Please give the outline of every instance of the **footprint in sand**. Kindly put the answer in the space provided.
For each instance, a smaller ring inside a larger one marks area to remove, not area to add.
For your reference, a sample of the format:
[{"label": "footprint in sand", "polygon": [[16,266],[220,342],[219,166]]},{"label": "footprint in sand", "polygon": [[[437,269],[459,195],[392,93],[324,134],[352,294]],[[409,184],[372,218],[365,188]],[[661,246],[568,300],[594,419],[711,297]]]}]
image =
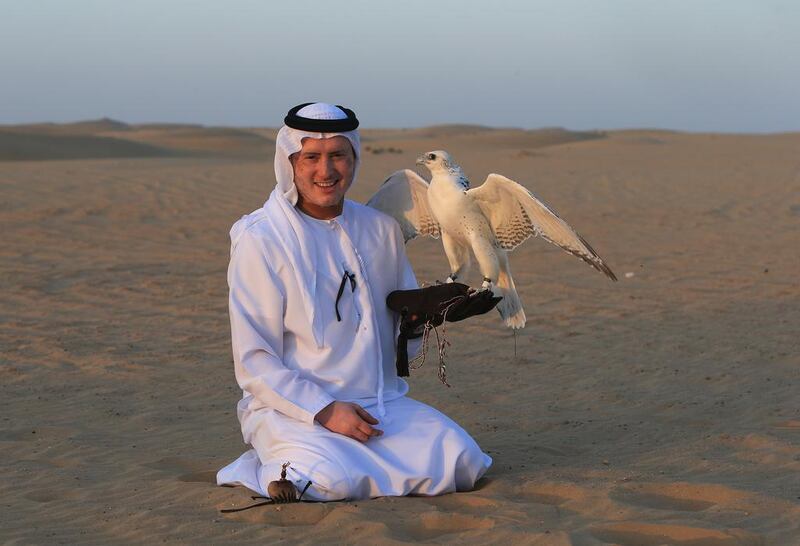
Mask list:
[{"label": "footprint in sand", "polygon": [[773,424],[773,428],[781,430],[785,430],[794,431],[800,432],[800,420],[788,420],[777,423]]},{"label": "footprint in sand", "polygon": [[424,497],[423,500],[443,510],[454,511],[473,510],[478,511],[495,508],[501,503],[498,500],[477,495],[473,492],[468,493],[456,493],[435,497]]},{"label": "footprint in sand", "polygon": [[490,518],[447,512],[432,511],[424,513],[404,526],[403,532],[416,541],[429,541],[453,533],[463,533],[468,531],[492,529],[496,522]]},{"label": "footprint in sand", "polygon": [[609,494],[612,499],[626,504],[662,510],[683,511],[702,511],[718,504],[728,504],[744,497],[743,493],[724,486],[711,484],[675,483],[653,483],[649,484],[633,484],[615,489]]},{"label": "footprint in sand", "polygon": [[623,522],[594,527],[590,532],[596,538],[606,543],[626,546],[763,546],[763,541],[761,537],[739,529],[720,530],[705,528],[676,525],[650,524],[631,522]]},{"label": "footprint in sand", "polygon": [[530,502],[558,506],[566,503],[570,501],[581,500],[587,497],[587,492],[580,487],[573,484],[565,483],[548,483],[528,482],[518,487],[515,493],[517,498],[524,499]]},{"label": "footprint in sand", "polygon": [[[800,469],[800,450],[798,450],[794,436],[794,431],[800,430],[796,427],[797,421],[791,420],[780,423],[781,426],[773,426],[775,433],[763,434],[753,433],[742,436],[724,436],[721,443],[733,449],[736,457],[749,462],[772,467],[783,467],[795,471]],[[778,435],[777,431],[783,433]]]}]

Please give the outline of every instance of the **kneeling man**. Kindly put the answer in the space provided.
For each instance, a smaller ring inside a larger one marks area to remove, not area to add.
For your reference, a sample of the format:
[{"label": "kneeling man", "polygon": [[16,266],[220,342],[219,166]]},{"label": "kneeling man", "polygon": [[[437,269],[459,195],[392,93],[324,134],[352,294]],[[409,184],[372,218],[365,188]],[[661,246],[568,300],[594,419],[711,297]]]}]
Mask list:
[{"label": "kneeling man", "polygon": [[357,174],[360,162],[358,122],[352,110],[320,102],[293,107],[278,134],[274,161],[277,184],[263,207],[237,221],[231,231],[231,258],[228,272],[230,317],[236,380],[244,392],[237,411],[244,439],[253,448],[217,473],[218,484],[241,484],[266,496],[267,483],[278,478],[282,464],[289,461],[288,478],[299,488],[313,482],[303,498],[322,501],[408,495],[434,495],[472,489],[492,461],[460,426],[436,409],[407,397],[408,384],[397,376],[395,364],[398,316],[386,307],[386,296],[394,290],[418,287],[405,252],[401,230],[393,219],[375,210],[344,198]]}]

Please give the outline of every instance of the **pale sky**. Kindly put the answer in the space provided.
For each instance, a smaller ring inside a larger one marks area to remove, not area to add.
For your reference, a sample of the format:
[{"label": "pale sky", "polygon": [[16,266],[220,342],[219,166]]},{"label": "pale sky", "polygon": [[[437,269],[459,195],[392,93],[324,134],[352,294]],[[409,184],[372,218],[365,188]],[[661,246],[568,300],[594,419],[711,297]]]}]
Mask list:
[{"label": "pale sky", "polygon": [[290,106],[314,100],[338,103],[354,109],[365,127],[414,127],[444,123],[467,123],[528,128],[559,126],[575,129],[648,127],[695,131],[766,132],[800,130],[800,2],[789,0],[495,0],[314,1],[301,0],[0,0],[0,124],[76,120],[109,117],[132,123],[161,121],[243,126],[278,126]]}]

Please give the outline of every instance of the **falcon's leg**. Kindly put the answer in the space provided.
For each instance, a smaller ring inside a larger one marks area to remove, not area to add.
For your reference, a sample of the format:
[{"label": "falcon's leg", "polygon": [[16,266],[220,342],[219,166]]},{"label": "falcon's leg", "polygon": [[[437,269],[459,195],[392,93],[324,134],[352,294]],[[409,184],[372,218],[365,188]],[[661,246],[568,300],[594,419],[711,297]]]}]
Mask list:
[{"label": "falcon's leg", "polygon": [[486,289],[490,289],[494,292],[493,284],[497,282],[500,271],[497,250],[491,242],[486,238],[479,235],[472,235],[471,240],[472,248],[479,265],[480,271],[484,278],[482,288]]},{"label": "falcon's leg", "polygon": [[502,292],[503,300],[498,304],[497,309],[507,326],[516,329],[524,327],[526,320],[524,311],[512,278],[507,254],[504,250],[498,249],[500,271],[496,286]]},{"label": "falcon's leg", "polygon": [[445,253],[447,257],[450,267],[450,275],[445,282],[450,283],[467,274],[470,264],[470,260],[469,247],[458,241],[446,232],[442,232],[442,241]]}]

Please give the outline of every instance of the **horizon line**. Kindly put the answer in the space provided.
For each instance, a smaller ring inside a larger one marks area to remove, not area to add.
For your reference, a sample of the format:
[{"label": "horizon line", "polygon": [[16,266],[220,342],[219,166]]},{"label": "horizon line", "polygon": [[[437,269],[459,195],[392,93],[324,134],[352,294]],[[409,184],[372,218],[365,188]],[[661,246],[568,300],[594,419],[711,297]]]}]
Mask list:
[{"label": "horizon line", "polygon": [[[359,130],[420,130],[433,128],[456,127],[460,126],[477,129],[496,130],[536,131],[557,130],[572,132],[615,132],[632,131],[665,132],[691,134],[759,135],[772,135],[800,133],[800,128],[785,130],[721,130],[705,129],[701,130],[681,129],[666,127],[642,126],[625,126],[609,128],[602,128],[598,127],[583,129],[579,129],[556,125],[537,126],[528,128],[520,126],[495,126],[478,123],[462,122],[446,122],[427,125],[411,126],[360,126]],[[157,126],[180,126],[201,128],[254,129],[272,129],[277,130],[282,126],[260,125],[209,124],[191,121],[161,121],[129,122],[106,116],[96,118],[91,118],[68,121],[33,121],[18,123],[0,123],[0,128],[15,128],[43,125],[53,126],[86,125],[93,123],[111,123],[128,127]]]}]

